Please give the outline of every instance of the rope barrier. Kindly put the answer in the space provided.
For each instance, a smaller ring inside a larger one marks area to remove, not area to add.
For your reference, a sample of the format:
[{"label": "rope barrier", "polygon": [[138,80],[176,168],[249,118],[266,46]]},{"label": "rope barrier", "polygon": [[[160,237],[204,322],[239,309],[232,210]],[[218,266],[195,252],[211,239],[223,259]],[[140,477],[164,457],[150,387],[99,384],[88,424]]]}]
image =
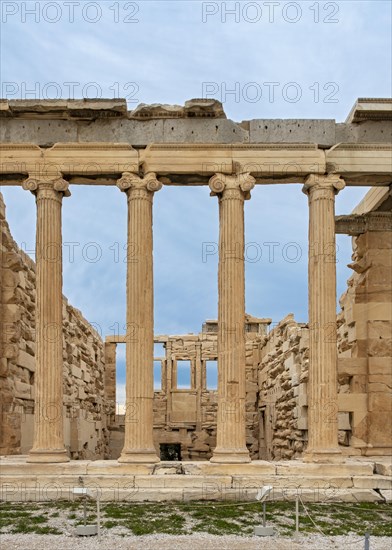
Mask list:
[{"label": "rope barrier", "polygon": [[[313,519],[310,515],[304,503],[303,502],[301,497],[299,497],[299,498],[304,509],[304,510],[315,527],[324,537],[330,537],[330,535],[326,535],[316,524]],[[362,538],[349,542],[345,542],[345,545],[350,545],[362,543],[364,542],[364,538]]]}]

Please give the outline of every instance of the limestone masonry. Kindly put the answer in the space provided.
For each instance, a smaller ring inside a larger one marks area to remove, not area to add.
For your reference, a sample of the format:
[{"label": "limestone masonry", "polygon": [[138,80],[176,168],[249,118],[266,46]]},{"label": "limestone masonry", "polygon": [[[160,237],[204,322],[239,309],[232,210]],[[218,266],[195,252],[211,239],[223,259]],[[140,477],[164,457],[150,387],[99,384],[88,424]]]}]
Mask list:
[{"label": "limestone masonry", "polygon": [[[256,487],[261,483],[279,484],[277,476],[291,476],[309,490],[311,476],[331,485],[331,476],[339,477],[339,491],[350,487],[350,499],[373,500],[391,493],[392,417],[392,99],[358,99],[344,124],[329,120],[254,120],[237,123],[227,119],[220,102],[194,98],[183,105],[141,105],[129,112],[124,100],[0,101],[0,185],[21,186],[34,195],[37,208],[36,262],[19,249],[11,235],[1,194],[0,393],[0,451],[4,480],[12,485],[29,474],[50,482],[50,475],[90,474],[97,477],[131,475],[134,486],[147,483],[137,498],[195,498],[205,476],[218,476],[215,481],[230,487]],[[209,185],[212,199],[219,202],[218,320],[205,320],[200,334],[153,335],[153,256],[152,207],[155,194],[165,185]],[[137,333],[102,337],[62,294],[61,223],[62,204],[75,184],[118,186],[128,204],[128,242],[136,243],[137,261],[127,263],[127,326]],[[309,323],[298,323],[290,313],[273,328],[270,319],[254,317],[245,311],[244,228],[246,205],[255,186],[275,183],[300,184],[309,204]],[[336,315],[335,233],[344,233],[353,237],[352,274]],[[335,195],[351,185],[373,187],[352,213],[335,217]],[[116,408],[116,345],[126,343],[126,413]],[[177,387],[178,363],[189,365],[190,388]],[[153,362],[161,367],[161,388],[153,390]],[[208,385],[209,369],[219,371],[217,388]],[[56,262],[42,252],[53,246],[57,252]],[[188,474],[188,485],[175,481],[178,473]],[[162,345],[162,355],[154,357],[154,342]]]}]

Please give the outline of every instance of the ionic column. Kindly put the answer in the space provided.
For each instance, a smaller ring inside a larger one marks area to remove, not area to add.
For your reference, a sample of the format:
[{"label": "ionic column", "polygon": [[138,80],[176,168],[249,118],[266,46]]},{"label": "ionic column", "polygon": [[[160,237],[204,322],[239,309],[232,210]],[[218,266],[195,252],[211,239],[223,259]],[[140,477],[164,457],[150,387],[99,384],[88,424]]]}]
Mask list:
[{"label": "ionic column", "polygon": [[322,176],[310,174],[303,189],[309,199],[309,264],[308,268],[309,300],[309,343],[310,349],[308,391],[308,444],[305,459],[313,461],[329,461],[339,459],[340,452],[338,442],[337,364],[336,291],[335,195],[346,185],[338,175]]},{"label": "ionic column", "polygon": [[244,261],[244,200],[250,198],[250,190],[254,187],[255,181],[253,177],[246,173],[234,175],[215,174],[210,180],[209,184],[213,195],[217,195],[219,199],[219,208],[220,230],[219,236],[218,305],[218,402],[217,425],[217,444],[210,461],[228,463],[251,462],[246,445],[245,410],[245,284]]},{"label": "ionic column", "polygon": [[64,445],[63,418],[63,360],[62,295],[62,233],[61,222],[62,200],[64,195],[69,196],[68,182],[59,177],[31,177],[23,183],[23,189],[32,191],[36,197],[37,216],[36,229],[36,344],[35,395],[34,438],[33,446],[27,459],[28,462],[65,462],[70,461]]},{"label": "ionic column", "polygon": [[170,420],[170,416],[172,408],[173,383],[173,367],[174,363],[172,357],[172,342],[169,338],[166,343],[166,404],[166,412],[165,421],[167,424]]},{"label": "ionic column", "polygon": [[128,202],[127,294],[126,369],[126,406],[124,447],[118,462],[137,462],[150,463],[159,462],[153,442],[153,403],[154,391],[153,378],[154,336],[153,307],[153,250],[152,217],[153,194],[163,186],[152,172],[142,178],[132,173],[125,173],[117,183],[118,187],[127,194]]},{"label": "ionic column", "polygon": [[195,379],[196,401],[196,430],[198,431],[202,429],[202,408],[201,403],[203,386],[202,385],[202,342],[196,342],[195,349],[196,352],[195,357]]}]

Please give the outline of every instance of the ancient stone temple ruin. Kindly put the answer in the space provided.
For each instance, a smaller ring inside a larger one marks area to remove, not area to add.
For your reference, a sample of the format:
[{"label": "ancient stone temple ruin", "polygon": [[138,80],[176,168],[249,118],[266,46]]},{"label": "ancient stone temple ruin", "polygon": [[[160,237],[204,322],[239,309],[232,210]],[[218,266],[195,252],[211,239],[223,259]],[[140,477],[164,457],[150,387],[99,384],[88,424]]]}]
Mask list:
[{"label": "ancient stone temple ruin", "polygon": [[[258,487],[267,481],[277,490],[293,484],[305,492],[333,490],[337,496],[355,500],[378,500],[391,489],[392,410],[392,156],[391,135],[392,99],[358,99],[344,124],[329,120],[252,120],[238,123],[228,120],[219,101],[197,99],[180,106],[142,105],[128,112],[125,100],[1,101],[0,185],[23,187],[36,203],[36,262],[19,249],[10,232],[1,195],[0,394],[0,438],[2,499],[66,498],[78,478],[99,486],[105,498],[127,498],[132,485],[132,499],[253,498]],[[153,334],[153,259],[152,208],[154,196],[164,186],[207,185],[219,206],[218,319],[204,320],[199,334],[167,335]],[[102,338],[62,294],[62,203],[75,185],[117,185],[128,205],[128,243],[133,243],[137,261],[127,263],[127,334]],[[270,319],[245,312],[244,215],[254,187],[279,183],[299,185],[309,204],[309,323],[298,323],[290,313],[273,328]],[[352,274],[336,315],[335,233],[351,235],[353,244]],[[335,217],[335,196],[347,186],[372,186],[355,211]],[[116,347],[121,342],[127,346],[125,412],[116,408]],[[190,388],[177,387],[179,362],[189,366]],[[218,370],[218,386],[212,389],[207,382],[209,368]],[[154,391],[153,362],[160,364],[161,386]],[[162,354],[154,358],[154,343],[161,344]]]}]

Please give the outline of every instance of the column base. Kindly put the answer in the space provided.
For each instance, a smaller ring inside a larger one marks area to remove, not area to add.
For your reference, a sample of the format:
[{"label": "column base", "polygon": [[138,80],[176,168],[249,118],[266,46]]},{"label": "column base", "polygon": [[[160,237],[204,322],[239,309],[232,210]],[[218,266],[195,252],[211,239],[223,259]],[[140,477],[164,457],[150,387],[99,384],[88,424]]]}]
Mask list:
[{"label": "column base", "polygon": [[343,462],[344,458],[340,449],[338,448],[329,448],[325,449],[310,449],[305,451],[303,455],[303,459],[305,462],[324,463],[336,463]]},{"label": "column base", "polygon": [[210,460],[211,463],[250,463],[251,459],[249,453],[250,452],[246,449],[218,449],[214,450],[213,455]]},{"label": "column base", "polygon": [[32,463],[62,463],[69,462],[70,458],[67,453],[65,449],[53,450],[38,449],[36,450],[31,450],[25,462]]},{"label": "column base", "polygon": [[160,459],[157,455],[155,449],[153,450],[123,450],[120,457],[118,459],[118,463],[159,463]]}]

